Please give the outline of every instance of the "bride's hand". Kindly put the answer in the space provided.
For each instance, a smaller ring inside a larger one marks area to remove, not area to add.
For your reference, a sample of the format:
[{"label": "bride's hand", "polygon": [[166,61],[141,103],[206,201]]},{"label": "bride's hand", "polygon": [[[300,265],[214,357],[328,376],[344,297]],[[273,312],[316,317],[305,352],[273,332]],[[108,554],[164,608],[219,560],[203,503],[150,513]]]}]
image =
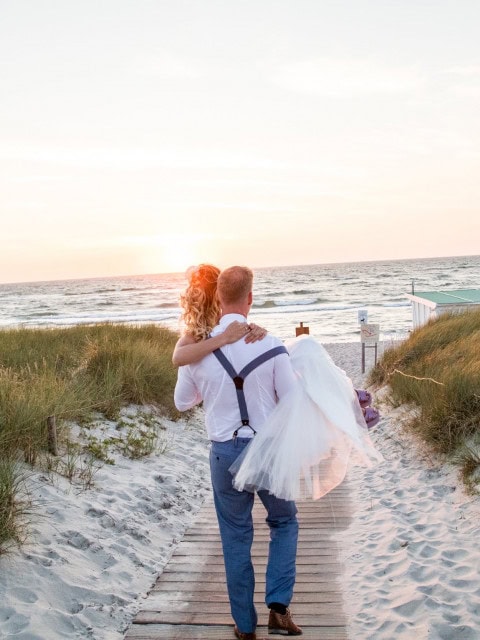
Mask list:
[{"label": "bride's hand", "polygon": [[231,322],[224,332],[223,335],[225,339],[225,344],[233,343],[246,336],[251,333],[250,327],[247,323],[236,321]]},{"label": "bride's hand", "polygon": [[254,323],[249,323],[250,331],[246,334],[245,341],[247,343],[252,343],[263,339],[267,335],[268,331],[264,328]]},{"label": "bride's hand", "polygon": [[242,338],[245,338],[245,343],[252,343],[262,339],[267,335],[267,330],[253,323],[243,323],[238,321],[234,321],[228,326],[223,334],[225,340],[225,344],[229,344],[237,341]]}]

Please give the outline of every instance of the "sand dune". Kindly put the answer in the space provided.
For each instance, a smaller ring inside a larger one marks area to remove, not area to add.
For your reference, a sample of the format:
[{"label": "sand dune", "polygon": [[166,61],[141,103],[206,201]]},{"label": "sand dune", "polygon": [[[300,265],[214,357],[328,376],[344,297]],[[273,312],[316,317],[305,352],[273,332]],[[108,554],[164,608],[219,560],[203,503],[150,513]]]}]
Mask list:
[{"label": "sand dune", "polygon": [[[192,519],[209,492],[208,449],[200,410],[192,420],[175,424],[162,419],[170,445],[164,453],[133,461],[115,454],[115,465],[104,465],[95,476],[95,488],[83,492],[63,478],[33,472],[28,482],[36,508],[30,527],[31,533],[28,544],[0,559],[0,637],[27,640],[58,640],[68,638],[90,638],[98,640],[119,640]],[[385,413],[372,437],[386,461],[373,469],[353,468],[348,475],[356,506],[352,524],[341,536],[344,569],[343,586],[350,638],[357,640],[469,640],[480,639],[480,544],[480,500],[465,495],[453,470],[423,451],[401,430],[406,407]],[[348,372],[357,387],[362,386],[360,344],[337,344],[326,346],[337,363]],[[104,422],[96,427],[96,433],[114,433],[115,423]],[[135,421],[135,407],[124,413]],[[374,358],[369,352],[367,364]]]}]

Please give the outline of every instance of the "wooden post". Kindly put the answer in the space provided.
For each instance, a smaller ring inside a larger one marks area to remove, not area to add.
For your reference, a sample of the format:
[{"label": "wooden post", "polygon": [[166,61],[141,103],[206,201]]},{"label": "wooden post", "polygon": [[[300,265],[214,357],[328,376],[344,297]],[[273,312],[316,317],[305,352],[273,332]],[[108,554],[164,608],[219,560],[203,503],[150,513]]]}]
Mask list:
[{"label": "wooden post", "polygon": [[295,328],[296,336],[297,337],[303,334],[309,334],[309,327],[305,327],[303,326],[303,322],[300,322],[300,326]]},{"label": "wooden post", "polygon": [[365,373],[365,356],[366,348],[374,348],[375,358],[375,365],[377,364],[378,344],[380,333],[380,324],[368,324],[360,323],[360,333],[362,349],[362,373]]},{"label": "wooden post", "polygon": [[48,452],[55,456],[58,456],[57,436],[56,427],[56,423],[55,416],[49,416],[47,419],[47,432]]}]

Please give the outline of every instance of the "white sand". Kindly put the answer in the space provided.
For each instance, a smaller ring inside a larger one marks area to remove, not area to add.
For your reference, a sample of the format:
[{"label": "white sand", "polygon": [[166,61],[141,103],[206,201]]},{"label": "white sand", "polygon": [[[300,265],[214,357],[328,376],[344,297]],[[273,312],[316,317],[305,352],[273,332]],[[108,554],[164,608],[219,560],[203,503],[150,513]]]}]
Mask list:
[{"label": "white sand", "polygon": [[[32,519],[29,541],[22,549],[0,559],[0,637],[27,640],[57,640],[68,638],[90,638],[105,640],[122,638],[142,599],[151,587],[204,500],[210,486],[207,452],[207,442],[200,418],[188,422],[173,423],[162,419],[168,443],[167,452],[134,461],[116,453],[114,465],[104,465],[94,477],[94,489],[83,491],[58,475],[53,481],[44,474],[34,472],[28,481],[37,512]],[[105,422],[93,431],[98,437],[119,436],[114,423]]]},{"label": "white sand", "polygon": [[[174,424],[164,420],[170,445],[165,453],[133,461],[116,453],[114,466],[105,465],[95,474],[95,488],[83,492],[62,478],[34,472],[28,483],[38,510],[32,519],[29,543],[0,560],[0,637],[27,640],[62,640],[66,638],[120,639],[137,610],[209,491],[208,450],[200,413],[191,422]],[[372,436],[386,461],[372,470],[354,469],[349,476],[355,510],[352,525],[341,536],[345,572],[343,582],[350,637],[357,640],[456,640],[480,638],[480,544],[480,501],[464,495],[455,472],[422,452],[401,430],[402,408],[385,414]],[[337,364],[347,371],[357,387],[363,386],[359,344],[326,345]],[[94,431],[98,435],[118,435],[114,423],[105,422]],[[373,353],[368,351],[367,366],[373,361]]]},{"label": "white sand", "polygon": [[[372,432],[372,439],[386,461],[373,469],[354,468],[347,478],[352,489],[353,522],[340,541],[343,547],[345,608],[349,621],[349,637],[361,640],[479,640],[480,633],[480,500],[466,495],[454,468],[437,459],[401,427],[410,412],[407,406],[392,410],[382,405],[382,420]],[[356,355],[348,365],[348,353],[354,354],[355,346],[329,345],[328,349],[335,361],[349,372],[358,387],[362,385],[362,376]]]}]

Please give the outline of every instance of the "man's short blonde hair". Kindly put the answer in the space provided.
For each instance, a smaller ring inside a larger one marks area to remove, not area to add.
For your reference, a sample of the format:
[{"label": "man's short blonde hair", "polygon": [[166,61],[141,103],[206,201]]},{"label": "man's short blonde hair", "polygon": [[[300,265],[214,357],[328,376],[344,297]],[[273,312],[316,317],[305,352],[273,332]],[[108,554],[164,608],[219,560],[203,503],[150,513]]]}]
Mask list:
[{"label": "man's short blonde hair", "polygon": [[221,304],[231,305],[242,302],[247,298],[248,294],[252,291],[253,281],[253,271],[247,267],[241,266],[233,266],[222,271],[218,277],[217,286],[217,291]]}]

